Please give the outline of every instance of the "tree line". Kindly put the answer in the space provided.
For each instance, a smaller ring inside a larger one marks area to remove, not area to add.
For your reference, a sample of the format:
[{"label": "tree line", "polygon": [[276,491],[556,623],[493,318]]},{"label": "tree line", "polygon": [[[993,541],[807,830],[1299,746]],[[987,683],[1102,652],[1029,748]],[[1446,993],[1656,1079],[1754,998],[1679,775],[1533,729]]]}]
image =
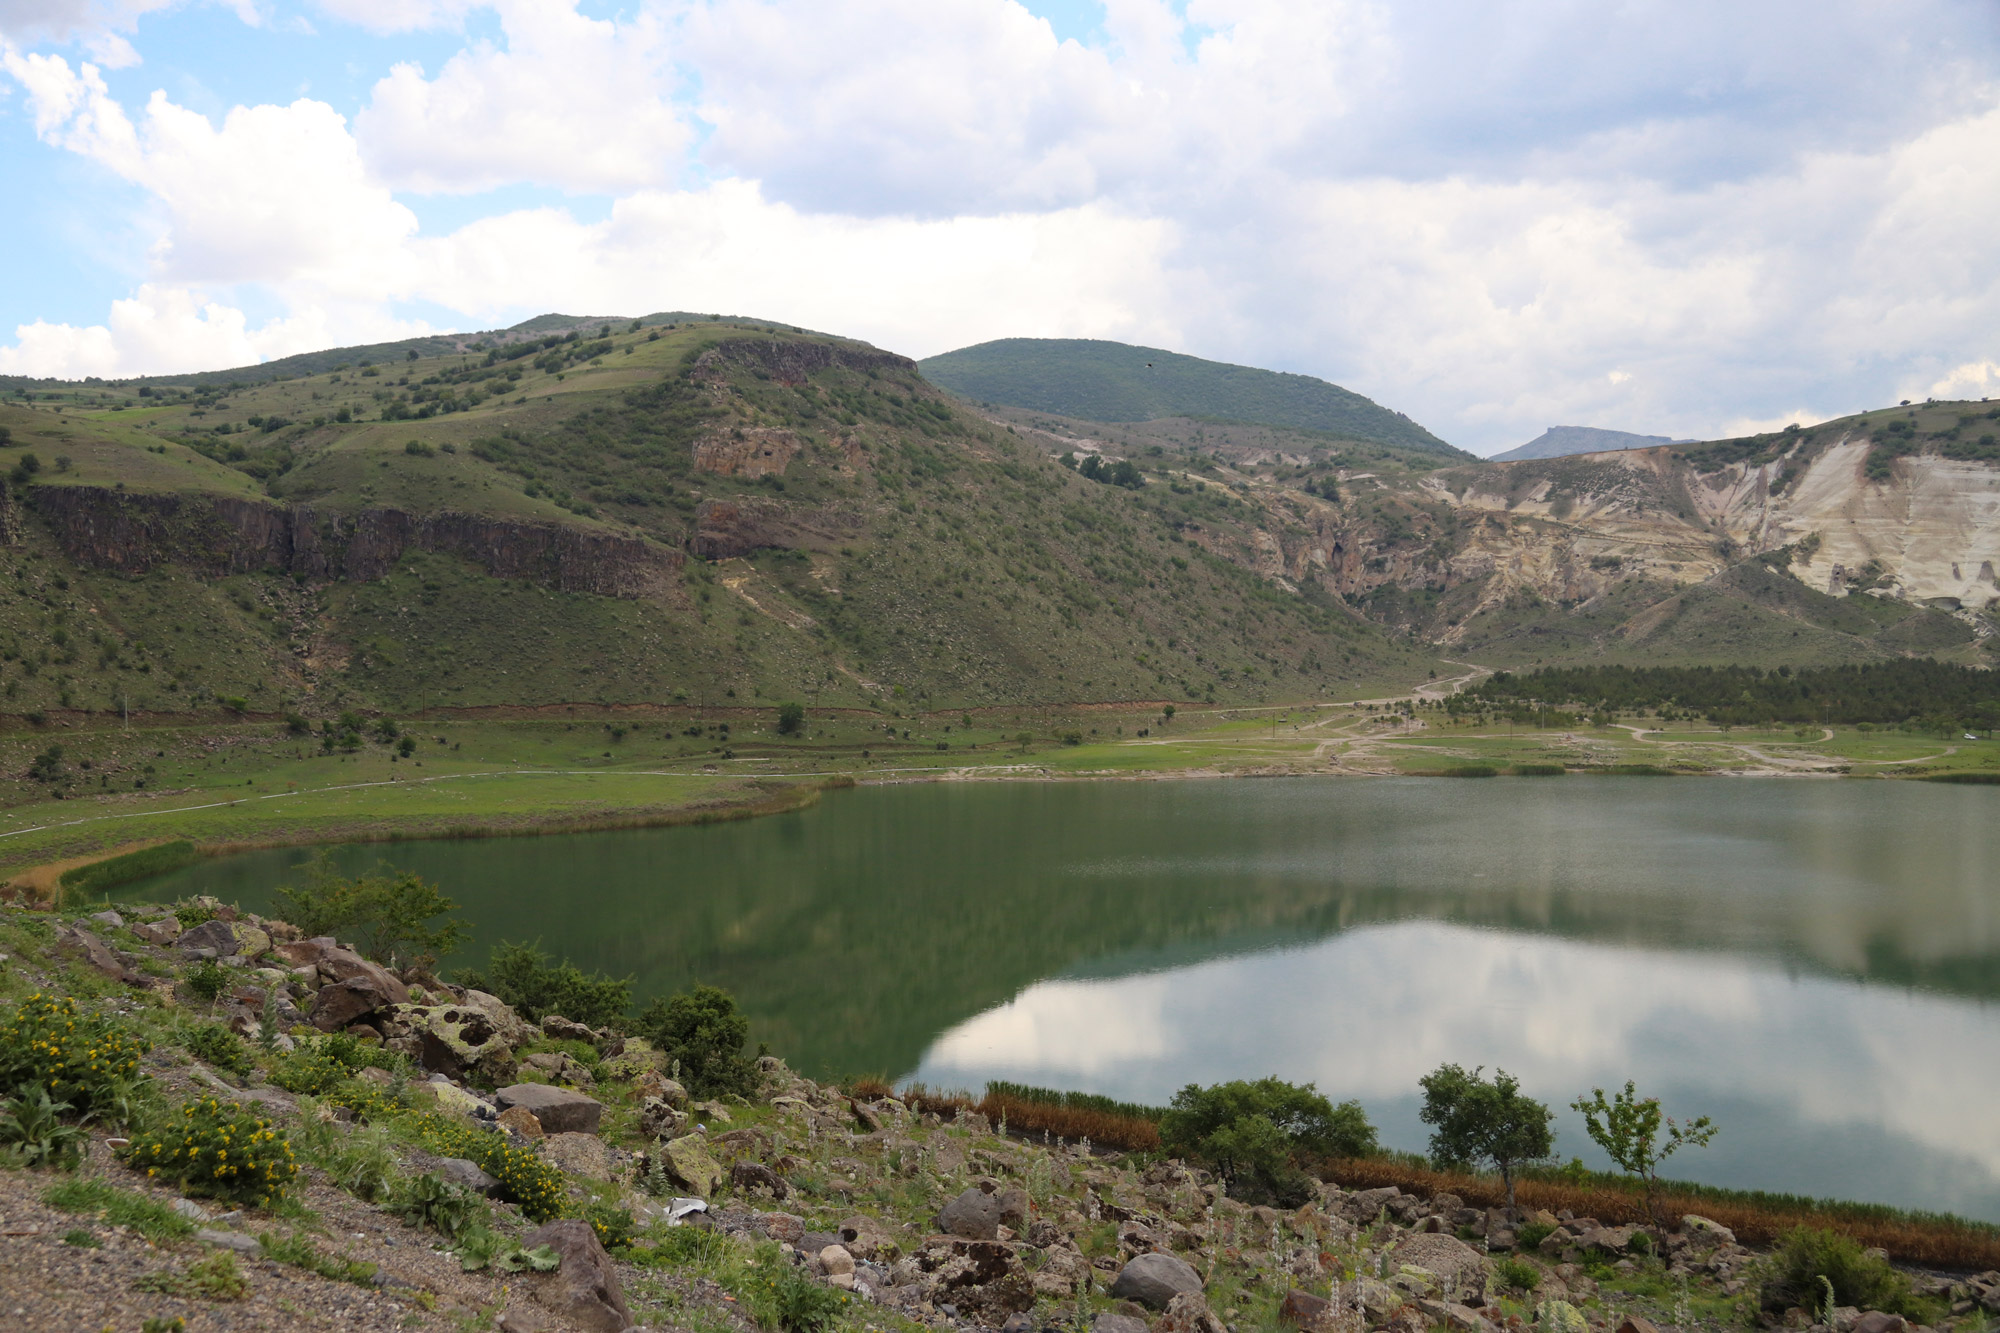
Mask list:
[{"label": "tree line", "polygon": [[1930,724],[1992,730],[2000,721],[2000,673],[1920,657],[1872,663],[1818,668],[1573,666],[1544,668],[1522,673],[1500,672],[1446,701],[1448,712],[1465,713],[1536,707],[1568,706],[1595,713],[1649,711],[1700,715],[1717,724],[1754,725],[1778,722],[1838,724]]}]

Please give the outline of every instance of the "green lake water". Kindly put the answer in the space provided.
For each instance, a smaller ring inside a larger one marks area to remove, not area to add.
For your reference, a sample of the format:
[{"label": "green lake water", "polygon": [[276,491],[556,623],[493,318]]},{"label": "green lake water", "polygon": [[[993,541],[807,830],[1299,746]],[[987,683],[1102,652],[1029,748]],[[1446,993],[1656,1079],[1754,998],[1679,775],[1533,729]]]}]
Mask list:
[{"label": "green lake water", "polygon": [[[635,976],[640,999],[702,980],[732,989],[753,1017],[756,1037],[803,1068],[975,1087],[996,1076],[1159,1103],[1184,1083],[1274,1073],[1365,1104],[1391,1146],[1422,1150],[1416,1079],[1443,1061],[1504,1067],[1552,1106],[1631,1077],[1676,1115],[1710,1114],[1723,1127],[1712,1148],[1673,1160],[1671,1174],[1720,1184],[1866,1199],[2000,1220],[2000,789],[1861,781],[1568,778],[945,784],[846,790],[798,814],[713,826],[545,837],[348,846],[334,854],[350,874],[384,861],[439,882],[478,930],[460,962],[480,962],[493,940],[533,940],[585,967]],[[279,850],[216,860],[138,887],[155,896],[208,892],[259,909],[308,854]],[[1558,1152],[1605,1166],[1567,1110],[1557,1119]]]}]

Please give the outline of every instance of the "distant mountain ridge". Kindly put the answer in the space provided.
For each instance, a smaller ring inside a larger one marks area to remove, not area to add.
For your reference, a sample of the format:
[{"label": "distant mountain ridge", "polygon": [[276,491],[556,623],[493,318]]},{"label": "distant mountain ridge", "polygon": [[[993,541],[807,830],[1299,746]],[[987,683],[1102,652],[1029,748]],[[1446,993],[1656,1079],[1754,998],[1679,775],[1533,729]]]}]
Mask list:
[{"label": "distant mountain ridge", "polygon": [[1576,454],[1656,447],[1691,441],[1598,428],[1575,426],[1551,426],[1541,436],[1512,450],[1493,455],[1489,461],[1513,461],[1567,456]]},{"label": "distant mountain ridge", "polygon": [[974,401],[1045,412],[1085,420],[1119,423],[1186,417],[1306,429],[1352,439],[1404,446],[1454,460],[1471,458],[1404,415],[1340,386],[1313,377],[1216,362],[1169,351],[1103,340],[1013,338],[993,341],[935,356],[918,362],[925,376],[948,391]]}]

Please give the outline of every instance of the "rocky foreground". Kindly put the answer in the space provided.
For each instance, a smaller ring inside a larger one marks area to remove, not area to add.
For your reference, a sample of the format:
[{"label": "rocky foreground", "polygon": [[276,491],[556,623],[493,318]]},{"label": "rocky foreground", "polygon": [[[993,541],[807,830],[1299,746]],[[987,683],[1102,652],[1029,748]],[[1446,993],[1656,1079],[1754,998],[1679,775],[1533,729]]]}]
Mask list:
[{"label": "rocky foreground", "polygon": [[[305,1329],[696,1330],[1066,1330],[1097,1333],[1237,1333],[1286,1325],[1320,1333],[1541,1328],[1548,1333],[1742,1327],[1757,1321],[1849,1333],[1907,1333],[1903,1315],[1849,1308],[1762,1310],[1757,1296],[1769,1260],[1697,1216],[1664,1230],[1465,1205],[1457,1197],[1322,1186],[1316,1201],[1294,1211],[1243,1205],[1199,1168],[1018,1137],[970,1112],[949,1120],[801,1077],[774,1056],[757,1060],[755,1095],[699,1100],[646,1043],[551,1015],[531,1024],[496,996],[378,965],[337,941],[207,903],[193,928],[162,912],[75,919],[5,912],[4,1009],[34,990],[72,993],[150,1037],[145,1072],[166,1098],[207,1095],[259,1108],[299,1146],[303,1172],[291,1195],[266,1209],[184,1197],[121,1160],[114,1136],[94,1131],[77,1171],[0,1169],[0,1323],[35,1330]],[[1938,1327],[1980,1329],[2000,1308],[2000,1271],[1973,1276],[1914,1274],[1915,1291],[1949,1312]],[[342,1032],[382,1058],[309,1094],[283,1090],[325,1035]],[[555,1198],[533,1198],[472,1160],[501,1143],[559,1169]],[[507,1240],[513,1261],[477,1259],[440,1229],[458,1199]],[[181,1221],[144,1225],[134,1204],[82,1209],[59,1185],[93,1180]],[[213,1023],[238,1034],[242,1057],[194,1033]]]}]

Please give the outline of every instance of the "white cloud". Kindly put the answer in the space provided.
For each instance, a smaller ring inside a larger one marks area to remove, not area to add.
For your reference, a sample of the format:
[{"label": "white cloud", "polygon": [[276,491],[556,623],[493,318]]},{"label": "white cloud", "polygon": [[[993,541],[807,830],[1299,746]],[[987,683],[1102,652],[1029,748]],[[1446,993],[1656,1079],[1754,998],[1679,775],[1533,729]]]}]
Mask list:
[{"label": "white cloud", "polygon": [[2000,394],[2000,362],[1988,360],[1961,364],[1931,384],[1925,396],[1946,399],[1986,398]]},{"label": "white cloud", "polygon": [[665,96],[670,79],[662,23],[648,17],[616,22],[590,19],[576,13],[573,0],[507,0],[498,7],[507,40],[505,50],[483,42],[454,55],[433,80],[414,64],[399,64],[375,86],[371,103],[356,120],[356,135],[373,170],[396,187],[419,191],[481,191],[526,181],[578,191],[611,193],[668,182],[676,175],[690,133]]},{"label": "white cloud", "polygon": [[[1923,0],[1892,42],[1862,0],[1736,9],[1703,0],[1596,8],[1570,0],[1414,7],[1358,0],[1303,7],[1267,0],[1119,0],[1106,6],[1101,46],[1065,41],[1015,0],[653,0],[614,20],[579,15],[575,0],[321,0],[322,11],[382,33],[449,28],[488,8],[500,36],[472,39],[434,71],[394,64],[350,126],[324,102],[241,108],[211,121],[159,94],[133,112],[113,100],[95,69],[46,53],[4,56],[47,141],[95,160],[148,192],[155,283],[163,288],[254,283],[285,309],[385,320],[397,301],[430,300],[474,322],[545,308],[725,307],[845,331],[918,354],[1007,333],[1141,338],[1209,356],[1325,375],[1409,413],[1453,440],[1497,449],[1560,422],[1705,436],[1745,423],[1832,415],[1969,376],[2000,359],[2000,262],[1985,220],[2000,212],[2000,45],[1968,0]],[[394,191],[482,193],[518,183],[610,197],[606,220],[582,222],[560,208],[495,212],[453,231],[423,235]]]}]

